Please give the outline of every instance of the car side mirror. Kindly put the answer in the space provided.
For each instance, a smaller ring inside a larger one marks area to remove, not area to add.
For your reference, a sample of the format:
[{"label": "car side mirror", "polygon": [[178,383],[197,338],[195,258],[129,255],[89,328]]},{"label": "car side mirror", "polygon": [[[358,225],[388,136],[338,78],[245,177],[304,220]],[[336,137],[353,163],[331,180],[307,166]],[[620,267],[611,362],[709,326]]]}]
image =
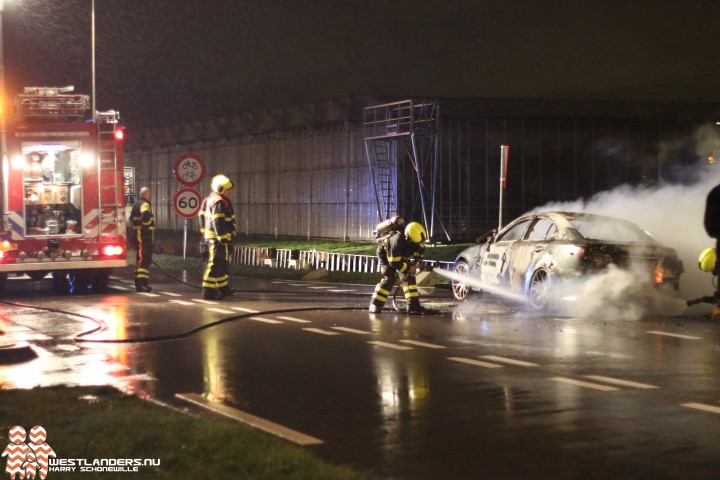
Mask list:
[{"label": "car side mirror", "polygon": [[494,242],[495,240],[496,234],[496,230],[494,229],[480,236],[476,239],[476,243],[481,244],[486,243],[490,244]]}]

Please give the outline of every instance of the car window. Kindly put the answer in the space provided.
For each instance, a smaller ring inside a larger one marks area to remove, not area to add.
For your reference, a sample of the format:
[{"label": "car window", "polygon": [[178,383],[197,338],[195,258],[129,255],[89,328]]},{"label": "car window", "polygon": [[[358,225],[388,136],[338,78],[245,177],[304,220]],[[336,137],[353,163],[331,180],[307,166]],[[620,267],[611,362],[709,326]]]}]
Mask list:
[{"label": "car window", "polygon": [[512,241],[520,239],[526,228],[530,220],[526,220],[517,224],[498,238],[497,241]]},{"label": "car window", "polygon": [[536,241],[544,240],[553,236],[557,231],[555,224],[549,219],[541,217],[537,219],[531,228],[526,239]]},{"label": "car window", "polygon": [[615,242],[620,243],[634,243],[655,244],[659,243],[653,237],[633,223],[616,219],[604,217],[597,217],[588,215],[569,219],[570,222],[585,239]]}]

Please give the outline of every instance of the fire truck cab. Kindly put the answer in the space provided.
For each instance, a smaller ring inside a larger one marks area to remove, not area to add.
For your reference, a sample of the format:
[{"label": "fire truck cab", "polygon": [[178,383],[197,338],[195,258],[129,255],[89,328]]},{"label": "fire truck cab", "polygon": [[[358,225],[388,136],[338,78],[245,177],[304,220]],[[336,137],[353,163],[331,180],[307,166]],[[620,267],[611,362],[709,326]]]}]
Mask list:
[{"label": "fire truck cab", "polygon": [[123,128],[117,111],[97,112],[90,117],[90,96],[72,93],[73,87],[28,87],[15,97],[13,119],[7,125],[7,155],[2,164],[2,228],[0,232],[0,289],[4,289],[8,275],[27,275],[37,280],[51,273],[56,290],[77,293],[106,290],[112,267],[127,266],[125,211],[123,189]]}]

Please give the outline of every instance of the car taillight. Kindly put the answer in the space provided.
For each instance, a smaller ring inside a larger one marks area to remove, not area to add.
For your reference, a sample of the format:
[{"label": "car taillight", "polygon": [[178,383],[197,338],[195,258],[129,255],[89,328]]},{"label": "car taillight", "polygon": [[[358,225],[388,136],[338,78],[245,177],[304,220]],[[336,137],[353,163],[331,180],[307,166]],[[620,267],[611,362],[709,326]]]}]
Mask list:
[{"label": "car taillight", "polygon": [[579,260],[583,258],[585,253],[585,249],[584,248],[579,246],[572,245],[567,247],[568,251],[568,253],[572,256],[576,256],[578,260]]},{"label": "car taillight", "polygon": [[121,246],[117,245],[110,245],[103,247],[102,251],[104,255],[109,256],[117,256],[122,254],[123,253],[123,249]]}]

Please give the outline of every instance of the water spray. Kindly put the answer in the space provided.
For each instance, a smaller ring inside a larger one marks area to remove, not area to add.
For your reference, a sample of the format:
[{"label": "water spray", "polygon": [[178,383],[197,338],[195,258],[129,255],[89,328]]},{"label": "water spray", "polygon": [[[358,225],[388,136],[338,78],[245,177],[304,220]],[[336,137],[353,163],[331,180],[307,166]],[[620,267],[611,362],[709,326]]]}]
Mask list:
[{"label": "water spray", "polygon": [[525,296],[494,285],[489,285],[476,278],[458,274],[456,272],[435,267],[433,271],[438,274],[449,279],[457,281],[461,283],[469,285],[487,292],[522,302],[527,302],[527,298]]}]

